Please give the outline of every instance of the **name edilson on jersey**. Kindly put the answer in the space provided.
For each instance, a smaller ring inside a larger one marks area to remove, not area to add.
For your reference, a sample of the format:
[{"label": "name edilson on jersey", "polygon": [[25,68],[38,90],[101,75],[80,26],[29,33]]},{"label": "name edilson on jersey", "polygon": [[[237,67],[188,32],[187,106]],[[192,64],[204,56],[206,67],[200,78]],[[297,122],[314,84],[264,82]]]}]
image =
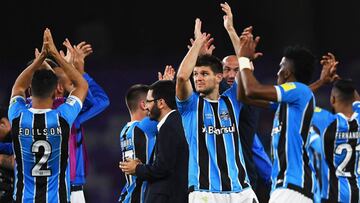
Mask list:
[{"label": "name edilson on jersey", "polygon": [[43,136],[52,135],[61,135],[62,133],[61,127],[56,127],[58,128],[19,128],[19,135],[31,136],[32,135],[36,136],[45,135]]}]

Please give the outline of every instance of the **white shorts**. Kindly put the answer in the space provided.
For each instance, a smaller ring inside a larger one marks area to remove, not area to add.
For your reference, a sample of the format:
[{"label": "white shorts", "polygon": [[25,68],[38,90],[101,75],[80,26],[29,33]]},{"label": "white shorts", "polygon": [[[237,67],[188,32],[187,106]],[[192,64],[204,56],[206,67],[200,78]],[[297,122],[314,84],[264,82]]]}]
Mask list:
[{"label": "white shorts", "polygon": [[313,203],[313,200],[296,191],[286,188],[278,188],[280,189],[276,189],[271,193],[269,203],[290,203],[288,202],[295,203]]},{"label": "white shorts", "polygon": [[215,193],[209,192],[195,191],[190,193],[189,196],[189,203],[240,203],[238,202],[245,203],[258,203],[258,200],[254,192],[250,187],[249,189],[245,189],[244,191],[236,193]]},{"label": "white shorts", "polygon": [[71,203],[85,203],[85,199],[84,195],[83,190],[78,190],[80,191],[75,191],[71,192],[71,194],[70,199]]}]

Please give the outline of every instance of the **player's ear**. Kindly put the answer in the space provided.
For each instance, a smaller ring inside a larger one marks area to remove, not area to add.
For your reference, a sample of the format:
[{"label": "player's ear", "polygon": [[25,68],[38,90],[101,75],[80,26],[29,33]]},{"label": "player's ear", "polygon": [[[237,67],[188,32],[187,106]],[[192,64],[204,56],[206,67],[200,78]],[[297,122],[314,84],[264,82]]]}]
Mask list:
[{"label": "player's ear", "polygon": [[144,111],[145,109],[146,111],[146,102],[143,100],[141,100],[139,104],[140,109]]},{"label": "player's ear", "polygon": [[216,75],[216,79],[219,84],[221,82],[223,78],[223,74],[221,73],[217,73]]},{"label": "player's ear", "polygon": [[58,82],[56,89],[57,92],[61,94],[64,94],[64,87],[59,83]]},{"label": "player's ear", "polygon": [[286,82],[290,77],[292,73],[292,71],[288,68],[289,69],[285,69],[284,72],[284,78]]},{"label": "player's ear", "polygon": [[330,98],[330,104],[333,106],[335,104],[336,100],[335,96],[331,95]]}]

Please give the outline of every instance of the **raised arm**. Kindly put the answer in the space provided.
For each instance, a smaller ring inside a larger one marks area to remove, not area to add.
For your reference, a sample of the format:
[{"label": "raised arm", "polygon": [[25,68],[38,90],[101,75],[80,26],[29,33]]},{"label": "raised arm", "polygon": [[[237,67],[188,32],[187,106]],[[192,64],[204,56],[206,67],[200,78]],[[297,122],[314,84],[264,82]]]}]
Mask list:
[{"label": "raised arm", "polygon": [[258,43],[260,39],[260,36],[253,39],[252,32],[252,26],[245,29],[240,38],[239,50],[236,51],[239,62],[240,73],[246,96],[252,99],[257,99],[269,101],[278,101],[277,94],[275,87],[271,85],[263,85],[259,83],[253,74],[253,67],[251,67],[250,59],[256,54],[255,50]]},{"label": "raised arm", "polygon": [[15,96],[21,96],[25,98],[25,91],[29,88],[34,72],[40,68],[43,63],[45,59],[47,54],[47,50],[44,48],[46,47],[48,43],[45,35],[46,31],[44,31],[43,42],[43,46],[41,51],[34,60],[32,64],[31,64],[25,69],[22,72],[17,78],[14,84],[12,89],[11,98]]},{"label": "raised arm", "polygon": [[[221,6],[222,11],[224,11],[226,15],[223,16],[224,24],[224,26],[231,40],[235,52],[239,50],[240,48],[240,39],[234,27],[233,22],[233,16],[230,5],[226,2],[224,4],[220,4]],[[267,108],[269,107],[269,103],[268,101],[252,99],[246,96],[244,87],[243,86],[241,75],[239,70],[236,76],[238,85],[237,92],[237,96],[240,101],[246,104],[250,105],[259,106],[257,107]],[[262,56],[262,53],[255,53],[251,58],[251,60],[254,60],[260,56]],[[250,63],[252,71],[254,68],[252,62]]]},{"label": "raised arm", "polygon": [[195,24],[195,40],[192,47],[189,50],[180,65],[179,68],[177,75],[176,88],[176,95],[178,99],[182,100],[186,100],[192,94],[193,90],[190,80],[190,77],[196,64],[197,59],[199,55],[201,49],[206,39],[206,33],[201,33],[201,23],[200,19],[196,19]]},{"label": "raised arm", "polygon": [[88,88],[88,84],[87,83],[80,73],[69,63],[61,56],[56,47],[53,41],[53,39],[51,33],[49,29],[46,29],[45,33],[48,43],[47,49],[49,54],[53,56],[56,61],[64,71],[65,73],[69,78],[73,84],[75,89],[72,91],[71,95],[73,95],[77,97],[83,102],[85,99],[87,92]]},{"label": "raised arm", "polygon": [[107,95],[104,90],[100,87],[90,75],[85,72],[85,58],[90,55],[93,51],[91,45],[84,41],[78,44],[73,46],[67,38],[62,45],[67,46],[67,55],[62,54],[64,58],[74,66],[84,78],[88,84],[89,89],[87,94],[81,111],[77,118],[80,123],[82,123],[94,117],[106,109],[110,104],[109,99]]},{"label": "raised arm", "polygon": [[332,53],[328,52],[326,55],[322,56],[322,60],[320,62],[321,66],[322,64],[322,69],[321,74],[319,79],[313,83],[309,85],[310,89],[314,92],[315,92],[321,87],[324,85],[329,84],[333,82],[338,79],[339,79],[339,77],[336,72],[338,63],[339,63],[336,59],[334,55]]},{"label": "raised arm", "polygon": [[163,75],[161,72],[158,72],[158,80],[172,80],[170,81],[174,80],[176,72],[174,68],[170,65],[166,65]]}]

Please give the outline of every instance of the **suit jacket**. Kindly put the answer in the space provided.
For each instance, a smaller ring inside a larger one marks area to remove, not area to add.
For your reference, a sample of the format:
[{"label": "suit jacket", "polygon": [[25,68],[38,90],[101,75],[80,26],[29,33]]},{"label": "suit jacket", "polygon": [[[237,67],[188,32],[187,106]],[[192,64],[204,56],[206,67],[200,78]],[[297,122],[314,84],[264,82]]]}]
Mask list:
[{"label": "suit jacket", "polygon": [[154,161],[150,164],[139,164],[136,168],[136,176],[141,179],[148,181],[148,186],[145,197],[145,202],[149,203],[152,202],[162,202],[183,203],[188,202],[188,194],[187,190],[188,186],[188,157],[189,155],[188,146],[182,124],[182,120],[178,111],[171,112],[161,127],[157,136],[154,152]]}]

